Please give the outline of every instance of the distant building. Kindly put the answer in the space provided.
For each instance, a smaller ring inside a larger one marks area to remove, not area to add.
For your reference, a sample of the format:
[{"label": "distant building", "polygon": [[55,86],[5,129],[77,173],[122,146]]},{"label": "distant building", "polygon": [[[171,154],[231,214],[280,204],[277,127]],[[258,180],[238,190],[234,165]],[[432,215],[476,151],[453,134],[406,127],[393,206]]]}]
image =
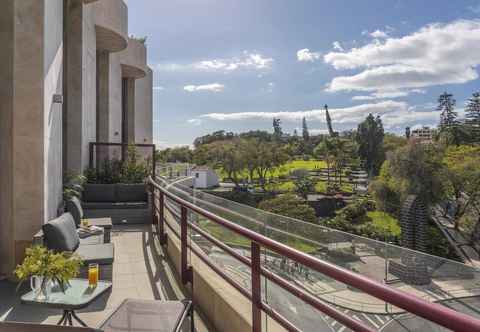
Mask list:
[{"label": "distant building", "polygon": [[210,168],[206,166],[196,166],[191,171],[194,178],[193,187],[203,189],[215,187],[219,185],[219,179],[215,171]]},{"label": "distant building", "polygon": [[416,129],[411,130],[410,139],[413,139],[419,141],[423,143],[431,143],[433,140],[435,132],[435,129],[428,127],[429,126],[424,126],[424,127]]}]

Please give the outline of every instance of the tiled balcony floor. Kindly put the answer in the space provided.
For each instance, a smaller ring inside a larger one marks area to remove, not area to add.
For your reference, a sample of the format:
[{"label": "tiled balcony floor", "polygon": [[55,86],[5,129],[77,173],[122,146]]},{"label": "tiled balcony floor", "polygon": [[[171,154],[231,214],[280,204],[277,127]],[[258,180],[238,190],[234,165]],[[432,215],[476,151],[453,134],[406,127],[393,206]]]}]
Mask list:
[{"label": "tiled balcony floor", "polygon": [[[113,286],[112,292],[100,298],[85,309],[78,311],[78,316],[92,327],[98,327],[105,318],[126,298],[169,300],[183,299],[185,295],[176,280],[173,268],[160,247],[157,240],[153,240],[152,228],[148,225],[130,226],[121,226],[115,225],[112,234],[112,241],[115,245],[115,259],[113,271]],[[0,320],[31,322],[56,324],[62,315],[59,310],[49,309],[38,306],[24,305],[20,303],[19,296],[29,290],[27,285],[17,292],[15,290],[16,284],[5,281],[0,281]],[[204,331],[208,330],[196,314],[196,331]]]}]

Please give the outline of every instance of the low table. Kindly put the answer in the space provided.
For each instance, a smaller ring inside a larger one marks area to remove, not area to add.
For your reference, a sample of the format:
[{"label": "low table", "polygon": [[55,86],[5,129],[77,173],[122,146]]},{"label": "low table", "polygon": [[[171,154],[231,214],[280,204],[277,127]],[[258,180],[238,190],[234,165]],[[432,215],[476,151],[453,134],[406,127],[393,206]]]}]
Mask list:
[{"label": "low table", "polygon": [[75,314],[75,310],[83,309],[112,287],[112,283],[107,281],[99,280],[95,288],[90,288],[87,279],[70,279],[70,285],[63,293],[59,286],[55,286],[52,291],[45,300],[37,300],[34,292],[30,291],[21,297],[21,302],[24,304],[40,305],[51,308],[62,309],[63,311],[63,315],[56,325],[73,325],[73,319],[85,327],[88,326]]},{"label": "low table", "polygon": [[112,222],[111,218],[107,217],[103,218],[83,218],[89,221],[89,225],[100,227],[104,229],[104,243],[110,243],[111,239],[111,235],[110,235],[112,227]]}]

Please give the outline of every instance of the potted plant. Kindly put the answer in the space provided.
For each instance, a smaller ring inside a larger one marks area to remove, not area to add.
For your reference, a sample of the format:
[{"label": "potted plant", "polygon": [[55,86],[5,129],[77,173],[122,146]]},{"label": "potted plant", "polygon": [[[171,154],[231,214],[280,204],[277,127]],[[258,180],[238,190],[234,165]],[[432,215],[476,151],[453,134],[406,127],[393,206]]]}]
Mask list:
[{"label": "potted plant", "polygon": [[58,285],[63,292],[69,285],[69,280],[77,276],[83,262],[77,255],[68,253],[57,253],[42,246],[33,246],[26,249],[26,256],[22,263],[16,267],[14,273],[20,282],[17,288],[26,280],[30,278],[32,290],[36,291],[37,299],[47,299],[50,290],[54,284]]}]

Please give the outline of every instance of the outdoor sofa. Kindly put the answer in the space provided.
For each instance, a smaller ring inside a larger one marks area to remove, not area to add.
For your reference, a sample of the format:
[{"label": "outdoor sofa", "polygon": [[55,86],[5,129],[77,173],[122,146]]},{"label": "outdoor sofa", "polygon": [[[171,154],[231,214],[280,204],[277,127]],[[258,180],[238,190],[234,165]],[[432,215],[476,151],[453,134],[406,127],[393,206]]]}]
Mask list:
[{"label": "outdoor sofa", "polygon": [[88,276],[88,264],[92,263],[96,263],[100,265],[100,279],[108,280],[112,280],[113,265],[114,259],[114,247],[113,243],[104,243],[104,237],[103,233],[98,235],[93,235],[83,239],[79,237],[73,217],[70,213],[64,213],[59,217],[44,224],[41,231],[36,234],[34,238],[34,244],[43,245],[56,252],[72,252],[78,254],[82,259],[85,262],[80,271],[80,277],[85,278]]},{"label": "outdoor sofa", "polygon": [[45,332],[49,331],[56,332],[123,332],[127,331],[132,332],[181,332],[194,331],[192,302],[187,300],[181,301],[166,301],[125,299],[109,317],[97,328],[88,328],[68,326],[62,326],[42,324],[13,322],[0,322],[0,332]]},{"label": "outdoor sofa", "polygon": [[98,218],[111,217],[113,224],[140,224],[151,223],[152,216],[151,211],[150,195],[149,195],[146,184],[140,183],[138,184],[85,184],[83,188],[81,206],[83,209],[85,218]]}]

